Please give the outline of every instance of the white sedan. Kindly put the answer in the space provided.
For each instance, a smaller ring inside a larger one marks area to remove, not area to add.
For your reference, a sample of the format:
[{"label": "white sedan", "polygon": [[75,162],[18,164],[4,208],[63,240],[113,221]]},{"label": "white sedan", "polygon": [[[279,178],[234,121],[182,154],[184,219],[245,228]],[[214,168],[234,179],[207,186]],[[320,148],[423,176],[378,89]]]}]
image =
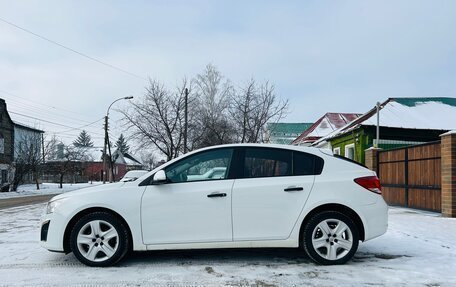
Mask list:
[{"label": "white sedan", "polygon": [[[48,250],[68,253],[72,252],[82,262],[90,266],[108,266],[118,263],[131,250],[137,251],[175,249],[232,248],[271,247],[303,248],[314,261],[321,264],[341,264],[347,262],[357,250],[359,241],[366,241],[384,234],[387,228],[387,206],[381,195],[380,183],[374,172],[362,166],[335,156],[324,150],[295,146],[252,144],[238,144],[209,147],[186,154],[159,167],[134,181],[104,185],[61,194],[51,199],[41,220],[41,245]],[[209,171],[216,171],[221,174],[214,177],[203,176]]]}]

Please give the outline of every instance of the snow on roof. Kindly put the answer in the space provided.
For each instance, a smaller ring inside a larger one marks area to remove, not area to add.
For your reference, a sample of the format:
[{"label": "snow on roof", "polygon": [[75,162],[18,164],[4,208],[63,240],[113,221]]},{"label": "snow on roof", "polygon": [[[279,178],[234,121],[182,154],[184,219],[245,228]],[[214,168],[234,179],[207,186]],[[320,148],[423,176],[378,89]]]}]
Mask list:
[{"label": "snow on roof", "polygon": [[[436,97],[427,97],[425,98],[390,98],[380,105],[380,127],[412,129],[439,130],[446,131],[456,129],[456,98]],[[320,143],[355,129],[361,126],[376,126],[377,122],[376,106],[366,113],[349,123],[315,142],[313,145],[316,146]]]},{"label": "snow on roof", "polygon": [[351,113],[326,113],[311,126],[292,142],[292,144],[297,144],[313,142],[318,139],[327,135],[337,129],[358,118],[361,114]]}]

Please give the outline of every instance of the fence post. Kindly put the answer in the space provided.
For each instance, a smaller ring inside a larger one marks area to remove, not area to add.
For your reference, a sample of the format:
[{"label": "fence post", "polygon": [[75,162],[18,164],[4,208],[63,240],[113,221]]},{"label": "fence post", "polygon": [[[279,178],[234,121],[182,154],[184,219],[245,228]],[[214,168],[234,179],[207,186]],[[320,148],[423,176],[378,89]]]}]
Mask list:
[{"label": "fence post", "polygon": [[442,216],[452,217],[456,217],[456,130],[450,131],[441,135],[441,202]]},{"label": "fence post", "polygon": [[366,167],[374,171],[379,175],[378,156],[381,149],[379,148],[372,147],[365,150],[365,163]]}]

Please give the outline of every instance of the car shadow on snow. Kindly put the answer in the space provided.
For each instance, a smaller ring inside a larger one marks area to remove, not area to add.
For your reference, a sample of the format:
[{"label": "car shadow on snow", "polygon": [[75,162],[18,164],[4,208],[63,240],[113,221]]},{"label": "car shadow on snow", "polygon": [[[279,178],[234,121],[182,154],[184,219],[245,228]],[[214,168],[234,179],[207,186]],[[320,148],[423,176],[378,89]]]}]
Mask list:
[{"label": "car shadow on snow", "polygon": [[[182,266],[199,264],[199,265],[222,264],[233,264],[241,266],[254,266],[259,265],[268,267],[272,267],[280,265],[314,265],[314,263],[302,249],[294,248],[256,248],[254,249],[213,249],[191,250],[174,250],[158,251],[136,252],[131,253],[120,265],[125,267],[135,265],[149,264],[172,265]],[[392,260],[410,256],[404,255],[381,253],[360,252],[358,251],[350,261],[345,264],[352,265],[363,264],[367,262],[373,263],[388,260]]]},{"label": "car shadow on snow", "polygon": [[282,248],[256,248],[254,249],[211,249],[179,250],[136,252],[131,253],[120,265],[125,266],[147,264],[162,264],[179,265],[183,266],[197,264],[203,265],[212,264],[238,264],[242,266],[251,266],[260,265],[264,266],[286,264],[309,264],[313,262],[302,249]]}]

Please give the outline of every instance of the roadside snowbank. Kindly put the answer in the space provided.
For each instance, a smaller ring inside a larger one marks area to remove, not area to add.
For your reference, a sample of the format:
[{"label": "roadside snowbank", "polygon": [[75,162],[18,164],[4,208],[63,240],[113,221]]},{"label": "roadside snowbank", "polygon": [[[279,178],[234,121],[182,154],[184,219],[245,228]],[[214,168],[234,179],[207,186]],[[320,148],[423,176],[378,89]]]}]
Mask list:
[{"label": "roadside snowbank", "polygon": [[35,184],[31,184],[19,185],[17,192],[0,192],[0,200],[4,198],[9,198],[27,196],[34,195],[53,194],[57,194],[66,192],[78,189],[98,185],[103,183],[101,182],[96,182],[90,183],[65,184],[63,184],[63,188],[59,188],[59,184],[55,183],[44,183],[40,184],[40,188],[38,191]]}]

